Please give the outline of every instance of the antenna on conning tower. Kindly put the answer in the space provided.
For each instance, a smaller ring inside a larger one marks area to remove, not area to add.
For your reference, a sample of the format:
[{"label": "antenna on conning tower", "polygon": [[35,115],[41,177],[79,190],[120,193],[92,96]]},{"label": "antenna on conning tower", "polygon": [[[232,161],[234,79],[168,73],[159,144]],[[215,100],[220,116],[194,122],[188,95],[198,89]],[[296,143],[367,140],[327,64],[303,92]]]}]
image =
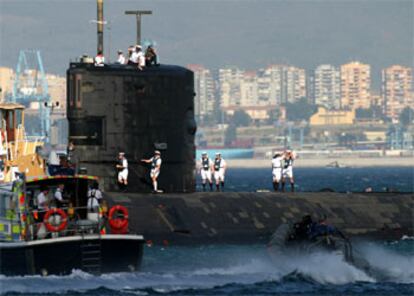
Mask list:
[{"label": "antenna on conning tower", "polygon": [[151,15],[152,13],[152,11],[145,10],[147,11],[141,10],[137,10],[133,11],[125,11],[125,14],[128,15],[134,15],[136,16],[137,30],[137,43],[135,44],[141,44],[141,15]]},{"label": "antenna on conning tower", "polygon": [[103,54],[104,45],[103,38],[103,32],[105,21],[104,23],[103,12],[103,0],[97,0],[97,46],[97,53],[101,52]]}]

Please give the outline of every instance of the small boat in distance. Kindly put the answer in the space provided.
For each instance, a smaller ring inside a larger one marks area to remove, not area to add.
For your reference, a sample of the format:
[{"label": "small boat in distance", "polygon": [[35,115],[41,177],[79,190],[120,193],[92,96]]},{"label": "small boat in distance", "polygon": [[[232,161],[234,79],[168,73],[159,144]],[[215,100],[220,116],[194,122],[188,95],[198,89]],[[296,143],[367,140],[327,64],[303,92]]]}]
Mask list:
[{"label": "small boat in distance", "polygon": [[338,161],[333,161],[335,162],[332,162],[326,165],[327,168],[345,168],[348,166],[339,163]]},{"label": "small boat in distance", "polygon": [[[97,182],[97,177],[84,175],[72,176],[42,176],[25,180],[24,176],[13,182],[0,185],[0,274],[9,276],[20,275],[46,275],[55,274],[59,275],[68,274],[76,269],[95,274],[134,271],[139,269],[143,255],[144,239],[142,235],[129,234],[127,209],[120,205],[114,205],[109,210],[105,202],[96,203],[93,211],[88,194],[91,183]],[[63,206],[53,205],[53,195],[47,192],[56,193],[57,189],[61,192],[66,202]],[[38,203],[40,193],[49,198],[49,206],[42,209]]]}]

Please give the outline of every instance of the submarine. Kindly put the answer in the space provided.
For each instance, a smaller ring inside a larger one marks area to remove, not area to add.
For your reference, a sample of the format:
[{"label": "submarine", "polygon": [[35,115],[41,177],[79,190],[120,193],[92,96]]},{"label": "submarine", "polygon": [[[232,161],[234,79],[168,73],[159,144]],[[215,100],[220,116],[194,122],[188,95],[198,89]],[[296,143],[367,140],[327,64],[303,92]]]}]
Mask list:
[{"label": "submarine", "polygon": [[[197,129],[194,117],[194,74],[184,67],[162,64],[158,66],[147,67],[140,71],[135,67],[127,65],[106,64],[98,67],[87,57],[75,63],[70,63],[67,73],[67,116],[69,124],[69,140],[75,144],[79,161],[79,166],[90,174],[98,176],[106,200],[111,204],[120,204],[128,208],[130,214],[130,232],[143,234],[148,241],[163,244],[242,243],[267,242],[276,228],[290,220],[299,218],[308,213],[326,213],[330,221],[342,229],[347,236],[374,239],[398,239],[405,235],[412,236],[414,199],[413,194],[386,193],[337,193],[331,192],[299,193],[195,192],[195,150],[194,137]],[[155,149],[162,152],[162,169],[158,186],[167,193],[156,195],[152,194],[148,168],[140,162],[140,158],[147,158],[152,155]],[[129,163],[128,192],[122,192],[117,188],[116,157],[120,151],[124,152]],[[102,0],[98,0],[98,50],[103,51],[103,24]]]}]

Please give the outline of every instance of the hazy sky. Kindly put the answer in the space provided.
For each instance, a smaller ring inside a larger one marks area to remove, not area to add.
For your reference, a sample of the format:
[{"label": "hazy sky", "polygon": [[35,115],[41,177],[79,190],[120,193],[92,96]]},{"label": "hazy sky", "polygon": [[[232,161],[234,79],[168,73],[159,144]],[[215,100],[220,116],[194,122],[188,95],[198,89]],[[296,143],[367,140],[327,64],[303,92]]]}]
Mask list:
[{"label": "hazy sky", "polygon": [[[105,0],[104,18],[111,23],[105,32],[105,52],[110,48],[112,60],[116,49],[126,49],[128,45],[135,43],[135,18],[124,14],[124,10],[139,9],[153,9],[153,15],[143,17],[143,38],[155,40],[162,63],[185,65],[191,63],[200,63],[214,70],[229,64],[248,69],[257,69],[272,63],[287,63],[310,69],[321,63],[332,63],[337,65],[356,59],[371,64],[374,80],[379,81],[380,69],[395,63],[413,66],[414,6],[412,0],[371,0],[359,1],[311,0],[305,1],[227,0],[170,0],[161,1]],[[90,23],[96,16],[96,0],[0,0],[0,66],[16,67],[19,49],[32,48],[41,50],[46,71],[63,75],[70,60],[84,53],[96,54],[96,25]]]}]

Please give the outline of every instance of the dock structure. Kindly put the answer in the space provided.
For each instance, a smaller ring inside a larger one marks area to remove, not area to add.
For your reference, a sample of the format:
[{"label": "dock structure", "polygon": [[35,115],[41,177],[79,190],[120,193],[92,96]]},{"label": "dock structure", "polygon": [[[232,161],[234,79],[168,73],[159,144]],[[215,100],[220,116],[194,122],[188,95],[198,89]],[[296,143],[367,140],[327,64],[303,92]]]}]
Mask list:
[{"label": "dock structure", "polygon": [[404,236],[413,236],[413,218],[414,198],[413,194],[391,193],[343,193],[325,192],[303,193],[244,193],[240,192],[200,193],[186,194],[164,194],[160,195],[107,193],[106,198],[113,203],[123,204],[133,213],[130,217],[130,231],[144,234],[145,238],[156,243],[168,242],[174,244],[221,243],[265,243],[278,226],[284,223],[292,223],[297,221],[307,214],[312,214],[315,220],[322,215],[326,215],[329,222],[339,228],[348,236],[352,238],[390,240],[400,239]]}]

